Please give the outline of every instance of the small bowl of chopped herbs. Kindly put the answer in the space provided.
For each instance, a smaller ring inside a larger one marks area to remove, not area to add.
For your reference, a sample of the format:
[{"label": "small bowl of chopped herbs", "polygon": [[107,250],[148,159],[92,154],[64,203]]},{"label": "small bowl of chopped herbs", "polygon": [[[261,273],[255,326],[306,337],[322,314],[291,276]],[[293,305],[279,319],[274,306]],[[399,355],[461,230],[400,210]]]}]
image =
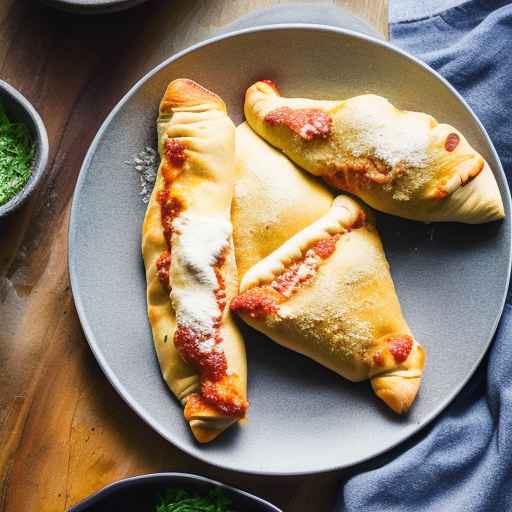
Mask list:
[{"label": "small bowl of chopped herbs", "polygon": [[22,205],[37,188],[46,168],[48,156],[48,138],[44,124],[36,110],[25,97],[14,88],[0,79],[0,218],[11,213]]},{"label": "small bowl of chopped herbs", "polygon": [[282,512],[280,509],[262,499],[240,490],[200,476],[180,473],[156,473],[129,478],[111,484],[72,508],[67,512],[110,512],[114,511],[131,512]]}]

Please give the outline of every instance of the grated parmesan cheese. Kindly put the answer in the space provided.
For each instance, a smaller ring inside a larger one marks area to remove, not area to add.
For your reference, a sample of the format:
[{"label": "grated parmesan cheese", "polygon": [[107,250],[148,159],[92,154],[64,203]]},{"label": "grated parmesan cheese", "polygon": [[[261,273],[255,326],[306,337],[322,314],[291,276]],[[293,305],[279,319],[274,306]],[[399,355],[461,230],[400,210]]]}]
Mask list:
[{"label": "grated parmesan cheese", "polygon": [[232,228],[231,223],[221,216],[209,217],[186,213],[179,216],[173,222],[171,277],[172,288],[170,296],[176,315],[178,325],[186,327],[201,335],[200,351],[209,352],[215,349],[215,324],[221,313],[215,293],[218,283],[214,268],[216,262],[229,243]]},{"label": "grated parmesan cheese", "polygon": [[[371,103],[357,102],[356,104],[347,106],[343,115],[343,148],[357,158],[371,156],[377,158],[390,168],[390,173],[393,178],[392,182],[383,186],[384,190],[392,191],[394,200],[406,201],[432,178],[432,172],[429,166],[431,160],[429,156],[428,149],[431,142],[431,131],[420,123],[416,124],[409,116],[401,114],[393,116],[392,122],[382,113],[384,108],[374,108]],[[386,108],[393,108],[386,101]]]},{"label": "grated parmesan cheese", "polygon": [[127,165],[133,168],[139,175],[139,179],[140,189],[139,194],[142,198],[142,202],[146,204],[149,202],[152,190],[156,180],[158,165],[156,150],[149,146],[144,146],[146,147],[136,154],[132,156],[130,160],[123,162]]},{"label": "grated parmesan cheese", "polygon": [[383,118],[381,110],[364,108],[360,102],[355,108],[348,107],[344,117],[345,128],[351,132],[346,142],[351,152],[356,156],[374,155],[392,168],[401,163],[414,167],[425,167],[428,163],[428,155],[427,150],[430,143],[429,131],[422,129],[412,129],[410,120],[407,116],[401,115],[394,116],[393,124]]}]

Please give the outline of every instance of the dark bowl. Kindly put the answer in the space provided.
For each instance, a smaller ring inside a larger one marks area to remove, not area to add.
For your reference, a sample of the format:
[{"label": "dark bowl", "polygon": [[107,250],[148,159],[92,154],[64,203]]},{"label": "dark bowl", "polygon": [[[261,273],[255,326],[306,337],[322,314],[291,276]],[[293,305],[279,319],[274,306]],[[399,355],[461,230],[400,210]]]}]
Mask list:
[{"label": "dark bowl", "polygon": [[4,107],[9,118],[11,120],[25,124],[29,129],[36,147],[35,157],[32,166],[32,174],[25,186],[13,197],[7,202],[0,206],[0,218],[7,216],[25,203],[41,182],[47,166],[48,156],[48,139],[46,129],[41,118],[35,109],[27,99],[20,93],[6,82],[0,80],[0,101]]},{"label": "dark bowl", "polygon": [[104,14],[114,12],[122,11],[138,5],[147,1],[148,0],[42,0],[43,3],[51,7],[67,12],[78,14]]},{"label": "dark bowl", "polygon": [[217,488],[222,489],[224,495],[231,499],[233,508],[238,512],[283,512],[268,502],[246,492],[200,476],[180,473],[157,473],[138,476],[118,481],[108,486],[71,508],[68,512],[109,512],[121,510],[125,512],[154,512],[159,496],[171,487],[179,487],[191,492],[206,496],[210,490]]}]

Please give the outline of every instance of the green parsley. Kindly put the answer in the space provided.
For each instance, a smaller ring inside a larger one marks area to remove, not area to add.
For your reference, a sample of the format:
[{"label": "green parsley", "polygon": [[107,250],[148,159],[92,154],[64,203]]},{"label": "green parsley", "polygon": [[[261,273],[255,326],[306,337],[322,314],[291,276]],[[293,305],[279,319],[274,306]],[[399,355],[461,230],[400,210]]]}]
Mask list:
[{"label": "green parsley", "polygon": [[160,498],[160,502],[157,506],[155,512],[234,512],[231,506],[231,500],[224,496],[221,489],[215,489],[211,490],[206,498],[190,493],[181,488],[173,489],[167,491],[164,497]]},{"label": "green parsley", "polygon": [[0,206],[8,201],[25,186],[31,175],[32,171],[32,164],[35,152],[35,147],[30,135],[29,129],[23,123],[12,123],[9,119],[1,103],[0,104]]}]

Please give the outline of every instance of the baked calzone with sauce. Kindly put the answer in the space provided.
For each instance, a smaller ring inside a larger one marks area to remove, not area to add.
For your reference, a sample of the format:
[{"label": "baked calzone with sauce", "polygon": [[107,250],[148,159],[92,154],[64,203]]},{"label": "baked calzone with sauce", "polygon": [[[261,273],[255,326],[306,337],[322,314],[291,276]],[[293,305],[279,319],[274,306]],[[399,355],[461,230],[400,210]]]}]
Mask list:
[{"label": "baked calzone with sauce", "polygon": [[422,113],[399,110],[382,97],[370,94],[354,97],[344,101],[328,101],[282,97],[272,81],[259,81],[247,89],[244,108],[247,122],[260,136],[282,151],[298,165],[314,175],[320,176],[332,186],[354,194],[376,209],[386,213],[424,222],[439,221],[455,221],[476,224],[504,218],[503,203],[494,175],[482,156],[474,150],[462,134],[452,126],[438,123],[432,116]]},{"label": "baked calzone with sauce", "polygon": [[300,169],[284,155],[259,137],[247,124],[243,123],[236,128],[236,177],[232,211],[233,235],[238,270],[240,278],[256,263],[275,250],[296,233],[315,221],[329,210],[333,200],[333,196],[322,183]]},{"label": "baked calzone with sauce", "polygon": [[172,391],[184,405],[184,415],[198,441],[206,443],[245,416],[248,405],[246,397],[246,355],[242,338],[227,306],[239,288],[232,239],[230,212],[235,177],[234,158],[235,127],[227,115],[224,102],[216,95],[190,80],[180,79],[170,83],[161,102],[157,125],[159,150],[161,161],[155,185],[144,220],[142,246],[147,278],[147,305],[155,346],[163,376]]},{"label": "baked calzone with sauce", "polygon": [[315,222],[298,233],[248,271],[241,281],[240,293],[230,305],[247,323],[282,345],[307,356],[352,381],[370,380],[375,394],[398,414],[408,410],[415,398],[420,385],[424,363],[424,351],[414,338],[403,316],[378,233],[368,214],[349,196],[338,196],[327,213]]}]

